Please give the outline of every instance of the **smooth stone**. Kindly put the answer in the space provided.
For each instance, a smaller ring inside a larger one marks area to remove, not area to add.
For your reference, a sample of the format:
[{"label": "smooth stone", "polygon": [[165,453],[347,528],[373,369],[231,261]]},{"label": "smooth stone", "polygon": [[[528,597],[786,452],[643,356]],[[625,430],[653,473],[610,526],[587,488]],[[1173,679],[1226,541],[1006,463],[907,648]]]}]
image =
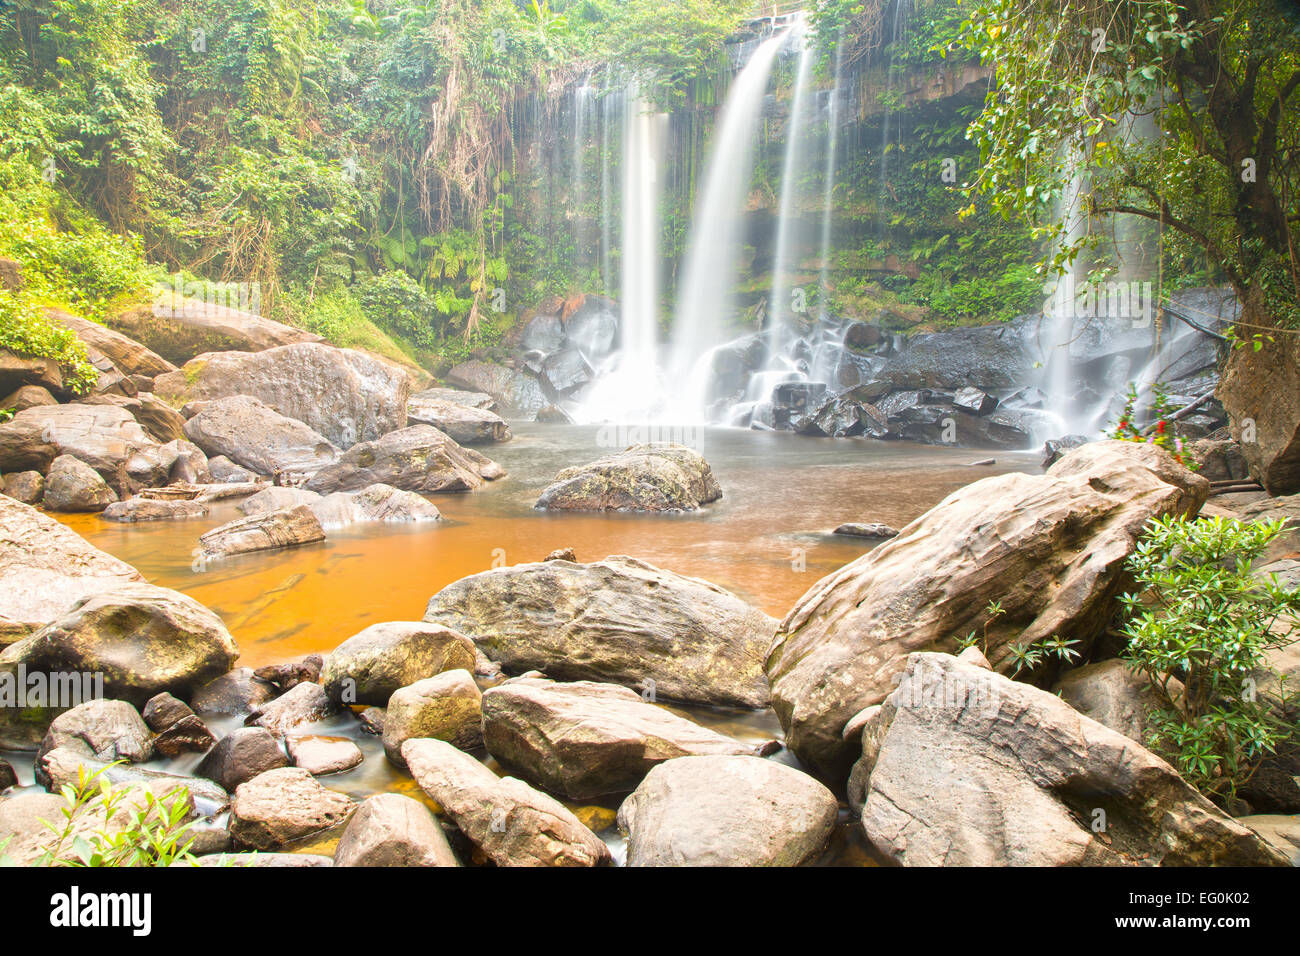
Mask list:
[{"label": "smooth stone", "polygon": [[348,822],[334,855],[334,866],[397,867],[454,867],[459,866],[441,827],[428,808],[418,801],[397,793],[386,793],[372,796],[362,801]]}]

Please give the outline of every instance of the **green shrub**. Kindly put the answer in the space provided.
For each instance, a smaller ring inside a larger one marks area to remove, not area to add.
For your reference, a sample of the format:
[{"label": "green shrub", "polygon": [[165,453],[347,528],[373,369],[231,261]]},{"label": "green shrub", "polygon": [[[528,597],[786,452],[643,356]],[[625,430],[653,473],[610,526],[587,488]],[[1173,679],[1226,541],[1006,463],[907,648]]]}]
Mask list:
[{"label": "green shrub", "polygon": [[98,381],[98,371],[88,362],[86,347],[74,332],[51,321],[29,295],[0,288],[0,348],[7,349],[21,355],[54,359],[63,370],[65,387],[78,394],[86,393]]},{"label": "green shrub", "polygon": [[[1126,661],[1150,683],[1158,704],[1151,714],[1150,747],[1171,758],[1187,780],[1215,799],[1227,799],[1246,783],[1262,759],[1295,732],[1255,690],[1259,673],[1269,673],[1268,652],[1295,642],[1285,626],[1297,624],[1300,590],[1284,588],[1273,578],[1251,575],[1251,563],[1284,528],[1284,522],[1250,523],[1217,517],[1191,521],[1175,516],[1153,521],[1126,564],[1140,590],[1120,598],[1128,613]],[[1180,693],[1170,681],[1175,677],[1184,685]]]},{"label": "green shrub", "polygon": [[407,340],[419,348],[432,348],[438,336],[435,318],[436,307],[432,299],[419,284],[404,271],[395,268],[364,280],[357,288],[357,297],[365,317],[380,327]]}]

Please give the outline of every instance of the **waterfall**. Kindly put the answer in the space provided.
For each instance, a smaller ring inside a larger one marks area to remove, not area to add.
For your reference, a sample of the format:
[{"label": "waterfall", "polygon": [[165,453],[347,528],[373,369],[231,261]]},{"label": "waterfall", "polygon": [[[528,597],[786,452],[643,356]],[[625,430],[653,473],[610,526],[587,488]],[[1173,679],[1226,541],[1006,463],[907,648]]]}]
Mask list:
[{"label": "waterfall", "polygon": [[612,265],[613,216],[612,156],[610,131],[618,108],[622,103],[621,93],[611,92],[603,96],[601,104],[601,278],[605,294],[611,296],[616,295]]},{"label": "waterfall", "polygon": [[710,149],[702,194],[694,209],[686,259],[675,311],[670,369],[675,389],[671,405],[673,418],[682,423],[701,420],[711,395],[713,350],[725,339],[734,314],[733,291],[738,279],[739,225],[753,162],[753,150],[763,99],[775,58],[790,36],[787,30],[762,42],[730,87]]},{"label": "waterfall", "polygon": [[589,264],[589,250],[587,246],[585,173],[583,160],[586,148],[588,114],[593,103],[593,88],[585,81],[574,90],[574,132],[572,162],[573,188],[572,207],[574,211],[573,227],[576,262],[581,269]]},{"label": "waterfall", "polygon": [[819,291],[819,323],[824,324],[828,318],[829,298],[829,263],[832,233],[833,197],[838,140],[839,108],[843,45],[842,38],[837,41],[835,59],[834,84],[829,96],[827,108],[827,131],[820,247]]},{"label": "waterfall", "polygon": [[768,318],[771,335],[769,348],[779,349],[799,334],[795,325],[796,306],[791,300],[790,274],[792,269],[791,236],[796,218],[795,197],[804,164],[805,101],[812,60],[812,45],[806,41],[804,23],[801,13],[793,29],[792,39],[800,46],[796,79],[787,128],[777,226],[777,237],[768,310]]}]

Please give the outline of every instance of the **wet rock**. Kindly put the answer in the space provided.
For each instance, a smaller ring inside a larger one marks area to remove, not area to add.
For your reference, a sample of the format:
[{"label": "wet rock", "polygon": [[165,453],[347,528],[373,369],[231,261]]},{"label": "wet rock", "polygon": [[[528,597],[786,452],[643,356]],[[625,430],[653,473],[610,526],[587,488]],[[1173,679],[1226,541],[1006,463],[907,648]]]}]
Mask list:
[{"label": "wet rock", "polygon": [[697,453],[682,445],[664,442],[637,444],[623,451],[588,464],[561,470],[540,495],[535,507],[550,510],[606,511],[690,511],[721,498],[722,492],[707,461]]},{"label": "wet rock", "polygon": [[845,331],[843,341],[846,347],[854,349],[867,349],[874,348],[882,343],[884,336],[880,328],[861,321],[850,322]]},{"label": "wet rock", "polygon": [[131,790],[145,789],[159,796],[184,788],[194,812],[190,816],[209,819],[225,810],[229,804],[229,796],[224,789],[210,781],[184,775],[153,770],[133,763],[109,763],[65,747],[59,747],[40,756],[35,765],[35,778],[53,794],[68,785],[76,786],[82,776],[98,775],[99,779],[119,788]]},{"label": "wet rock", "polygon": [[760,757],[710,755],[681,757],[655,766],[619,808],[618,822],[628,839],[627,866],[800,866],[815,860],[829,840],[839,809],[834,795],[818,781],[798,770]]},{"label": "wet rock", "polygon": [[314,777],[347,771],[361,764],[365,757],[358,746],[346,738],[309,735],[291,735],[285,739],[293,765],[308,770]]},{"label": "wet rock", "polygon": [[312,544],[326,539],[325,533],[314,513],[308,507],[301,505],[276,511],[256,514],[232,520],[199,536],[203,560],[212,560],[247,553]]},{"label": "wet rock", "polygon": [[1042,464],[1044,470],[1049,468],[1071,451],[1089,443],[1092,439],[1083,435],[1072,434],[1048,441],[1043,445],[1044,457]]},{"label": "wet rock", "polygon": [[234,640],[218,615],[182,593],[144,583],[123,583],[88,596],[45,627],[0,653],[0,666],[23,664],[29,672],[83,672],[103,675],[104,694],[140,705],[163,690],[182,697],[230,669],[239,652]]},{"label": "wet rock", "polygon": [[191,705],[198,714],[220,714],[229,715],[249,713],[274,698],[276,692],[270,685],[255,678],[252,668],[242,667],[232,670],[203,685],[190,698]]},{"label": "wet rock", "polygon": [[440,740],[416,739],[404,743],[401,754],[413,777],[425,793],[438,804],[464,834],[497,866],[596,866],[610,863],[610,852],[603,842],[560,802],[512,777],[499,778],[477,759]]},{"label": "wet rock", "polygon": [[169,693],[164,692],[149,699],[141,711],[141,716],[150,729],[156,733],[160,733],[187,717],[195,715],[189,706]]},{"label": "wet rock", "polygon": [[680,576],[629,557],[615,556],[591,564],[551,561],[494,569],[456,581],[431,598],[424,619],[469,636],[488,657],[514,671],[537,669],[562,679],[611,681],[637,685],[664,698],[708,705],[763,707],[769,698],[761,666],[774,632],[774,620],[723,589],[702,580]]},{"label": "wet rock", "polygon": [[565,337],[564,328],[558,316],[554,315],[537,315],[528,321],[520,339],[520,347],[525,350],[534,350],[544,353],[556,352],[564,345]]},{"label": "wet rock", "polygon": [[537,412],[535,420],[540,423],[563,424],[575,424],[571,415],[561,407],[557,405],[546,405]]},{"label": "wet rock", "polygon": [[887,542],[814,585],[781,622],[767,665],[774,709],[787,731],[787,743],[803,762],[831,779],[846,774],[854,743],[840,737],[848,718],[885,698],[909,653],[985,628],[988,601],[1001,601],[1005,613],[988,625],[987,655],[995,667],[1007,666],[1010,640],[1023,644],[1061,633],[1079,641],[1084,652],[1110,619],[1122,581],[1122,564],[1152,517],[1170,514],[1194,515],[1208,494],[1208,483],[1153,446],[1114,441],[1093,443],[1073,452],[1042,476],[1011,474],[987,478],[958,490]]},{"label": "wet rock", "polygon": [[252,712],[246,720],[246,724],[266,728],[278,737],[282,737],[293,728],[321,720],[335,712],[337,708],[332,704],[319,684],[305,682],[298,684],[281,696],[261,706]]},{"label": "wet rock", "polygon": [[[1077,711],[1143,745],[1147,745],[1150,711],[1157,706],[1157,699],[1146,678],[1132,670],[1122,660],[1112,659],[1072,669],[1053,687],[1053,692]],[[1175,678],[1169,677],[1168,691],[1175,696],[1181,693],[1182,683]]]},{"label": "wet rock", "polygon": [[362,731],[373,736],[382,736],[386,715],[386,711],[383,707],[371,706],[364,709],[359,717],[359,724]]},{"label": "wet rock", "polygon": [[253,472],[270,475],[277,472],[296,473],[313,473],[336,460],[339,451],[324,435],[302,422],[279,413],[259,400],[244,394],[207,402],[184,426],[185,436],[210,456],[224,457]]},{"label": "wet rock", "polygon": [[259,727],[238,728],[219,740],[199,765],[195,773],[214,781],[229,792],[234,792],[238,786],[269,770],[289,766],[289,760],[278,740],[266,729]]},{"label": "wet rock", "polygon": [[[128,467],[142,453],[157,453],[158,445],[127,410],[111,405],[68,404],[33,407],[20,412],[10,421],[0,425],[0,470],[5,472],[29,470],[47,472],[55,458],[67,454],[90,466],[116,490],[122,489]],[[157,470],[147,459],[134,463],[144,485],[165,482],[166,469]]]},{"label": "wet rock", "polygon": [[118,760],[141,762],[151,759],[154,753],[153,734],[137,710],[123,700],[96,699],[83,703],[61,714],[51,723],[38,752],[38,759],[56,748],[67,748],[73,752],[107,762]]},{"label": "wet rock", "polygon": [[60,512],[101,512],[111,503],[117,500],[117,495],[94,469],[69,455],[62,455],[54,460],[46,477],[44,495],[41,501],[46,510]]},{"label": "wet rock", "polygon": [[754,748],[707,729],[645,701],[633,691],[616,685],[587,682],[561,683],[535,678],[518,678],[487,690],[482,699],[484,740],[489,753],[506,767],[558,794],[578,799],[632,790],[653,766],[674,758],[695,754],[747,754]]},{"label": "wet rock", "polygon": [[321,675],[321,681],[331,699],[339,702],[384,705],[397,690],[446,671],[475,669],[475,647],[471,640],[461,633],[439,625],[420,622],[384,622],[366,628],[344,642],[326,657]]},{"label": "wet rock", "polygon": [[974,327],[961,327],[933,333],[921,333],[900,339],[902,348],[891,356],[877,377],[898,387],[954,389],[970,387],[986,390],[1015,388],[1041,374],[1036,368],[1041,359],[1036,324],[1020,322]]},{"label": "wet rock", "polygon": [[16,413],[32,407],[57,405],[58,401],[46,388],[36,385],[23,385],[0,400],[0,409],[7,409]]},{"label": "wet rock", "polygon": [[232,350],[255,352],[297,342],[321,342],[321,336],[274,321],[255,314],[201,299],[185,298],[167,291],[159,301],[149,305],[138,306],[108,317],[106,324],[111,328],[148,347],[170,363],[182,364],[205,352]]},{"label": "wet rock", "polygon": [[257,850],[273,850],[344,824],[357,805],[344,794],[324,788],[308,771],[295,767],[285,767],[266,771],[236,788],[232,803],[230,829],[237,845]]},{"label": "wet rock", "polygon": [[36,471],[15,472],[3,475],[3,493],[9,497],[24,504],[33,505],[39,502],[44,495],[45,487],[45,480],[41,473]]},{"label": "wet rock", "polygon": [[612,352],[618,337],[619,323],[617,314],[607,301],[594,296],[588,296],[582,305],[565,319],[564,330],[567,342],[590,359],[601,359]]},{"label": "wet rock", "polygon": [[[197,357],[178,371],[155,378],[155,393],[174,405],[245,395],[259,400],[281,415],[301,422],[339,448],[346,449],[359,442],[372,441],[405,425],[410,382],[404,370],[365,353],[316,343],[299,343],[256,352],[212,352]],[[225,454],[239,462],[225,450],[208,454]]]},{"label": "wet rock", "polygon": [[565,395],[570,394],[591,380],[594,374],[591,366],[578,349],[566,349],[546,356],[541,363],[541,378],[543,383],[554,395]]},{"label": "wet rock", "polygon": [[383,739],[386,754],[393,763],[402,766],[402,746],[408,739],[431,738],[446,741],[459,749],[474,749],[482,744],[481,713],[482,695],[469,670],[460,669],[442,673],[419,681],[392,694],[385,712]]},{"label": "wet rock", "polygon": [[[1228,817],[1180,778],[1173,768],[1131,740],[1076,712],[1055,695],[967,664],[945,654],[911,654],[900,686],[886,698],[872,726],[862,732],[862,762],[853,774],[865,793],[861,825],[877,850],[903,865],[1285,865],[1285,858],[1246,827]],[[1091,824],[1097,809],[1105,811],[1105,833],[1095,833]]]},{"label": "wet rock", "polygon": [[890,539],[898,536],[898,530],[882,523],[847,523],[837,526],[834,530],[833,534],[879,539]]},{"label": "wet rock", "polygon": [[397,793],[386,793],[369,797],[360,804],[349,821],[334,855],[334,866],[393,867],[454,867],[459,866],[441,827],[428,808],[418,801]]},{"label": "wet rock", "polygon": [[826,394],[826,383],[804,382],[786,382],[774,387],[771,399],[771,406],[774,428],[788,428],[794,420],[810,414],[822,404]]},{"label": "wet rock", "polygon": [[957,407],[977,415],[983,415],[988,414],[998,407],[998,400],[994,397],[979,389],[972,387],[962,387],[955,390],[953,402]]},{"label": "wet rock", "polygon": [[205,753],[216,743],[216,738],[197,716],[190,715],[178,721],[159,734],[155,741],[155,747],[159,753],[168,758],[175,758],[185,753]]},{"label": "wet rock", "polygon": [[428,424],[437,428],[462,445],[469,445],[508,441],[512,436],[508,425],[501,417],[490,411],[471,407],[462,404],[425,397],[421,394],[413,396],[408,402],[408,425]]},{"label": "wet rock", "polygon": [[536,379],[521,371],[476,360],[472,360],[453,367],[446,376],[449,383],[460,388],[491,395],[502,411],[526,415],[548,404],[541,387]]},{"label": "wet rock", "polygon": [[870,404],[852,401],[842,398],[834,398],[823,404],[812,416],[792,418],[791,426],[797,433],[817,437],[851,437],[866,436],[883,439],[889,435],[889,424],[885,414]]},{"label": "wet rock", "polygon": [[1049,399],[1045,392],[1035,386],[1026,386],[1016,390],[1002,399],[1000,403],[1001,407],[1011,409],[1043,409],[1047,404]]},{"label": "wet rock", "polygon": [[324,657],[318,654],[310,654],[298,660],[268,665],[255,670],[254,677],[273,685],[283,694],[303,682],[319,683]]},{"label": "wet rock", "polygon": [[428,493],[474,490],[506,474],[499,465],[472,449],[462,447],[439,430],[427,425],[417,425],[389,433],[377,441],[356,445],[343,454],[337,462],[316,473],[306,484],[305,488],[322,493],[357,490],[379,483],[403,490]]}]

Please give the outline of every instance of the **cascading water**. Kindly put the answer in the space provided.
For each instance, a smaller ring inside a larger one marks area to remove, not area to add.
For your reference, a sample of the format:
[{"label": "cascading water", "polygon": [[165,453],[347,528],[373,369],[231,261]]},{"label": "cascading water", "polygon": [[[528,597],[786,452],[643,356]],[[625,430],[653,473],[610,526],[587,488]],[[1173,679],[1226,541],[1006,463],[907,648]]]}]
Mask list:
[{"label": "cascading water", "polygon": [[792,300],[790,277],[793,267],[791,245],[796,216],[795,207],[797,188],[802,175],[805,157],[805,103],[812,59],[812,45],[806,41],[804,21],[801,14],[792,30],[792,42],[799,46],[798,67],[787,128],[772,284],[768,308],[771,350],[777,352],[784,350],[799,331],[794,327],[796,311],[803,311]]},{"label": "cascading water", "polygon": [[819,298],[818,320],[821,325],[827,321],[829,305],[829,268],[831,251],[833,199],[835,180],[835,168],[838,144],[839,102],[841,91],[843,40],[837,42],[835,57],[834,84],[828,96],[827,109],[827,134],[826,138],[823,197],[820,243]]}]

